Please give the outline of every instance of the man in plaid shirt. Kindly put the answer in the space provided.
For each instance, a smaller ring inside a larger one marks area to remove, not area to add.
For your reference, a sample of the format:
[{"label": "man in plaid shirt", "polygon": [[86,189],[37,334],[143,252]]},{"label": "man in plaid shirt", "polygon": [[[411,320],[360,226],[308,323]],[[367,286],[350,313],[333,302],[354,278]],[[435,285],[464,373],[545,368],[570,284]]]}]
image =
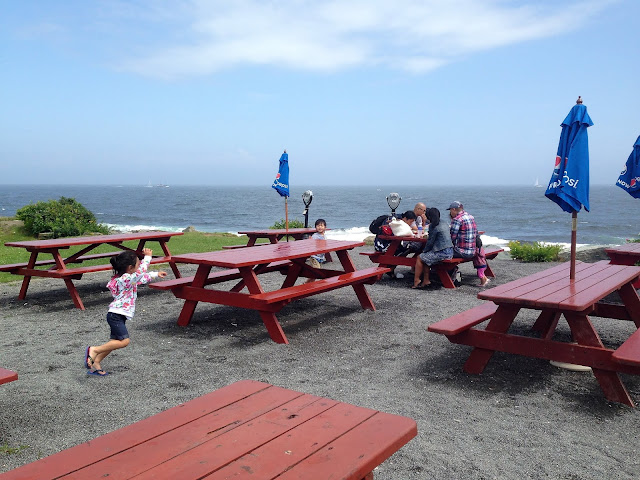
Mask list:
[{"label": "man in plaid shirt", "polygon": [[458,201],[455,201],[450,204],[449,209],[450,215],[452,219],[450,231],[454,248],[454,257],[469,259],[474,257],[476,249],[476,237],[478,232],[474,217],[465,211],[462,204]]}]

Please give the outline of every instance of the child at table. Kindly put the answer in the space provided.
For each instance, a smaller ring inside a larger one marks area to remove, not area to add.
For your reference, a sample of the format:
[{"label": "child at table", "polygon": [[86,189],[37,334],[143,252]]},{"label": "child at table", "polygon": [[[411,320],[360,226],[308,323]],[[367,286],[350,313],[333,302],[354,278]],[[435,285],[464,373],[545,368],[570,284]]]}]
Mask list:
[{"label": "child at table", "polygon": [[85,365],[88,370],[88,374],[103,376],[109,374],[101,368],[101,361],[114,350],[126,347],[130,342],[129,334],[125,322],[133,318],[137,296],[137,286],[148,283],[154,278],[164,278],[168,274],[164,271],[154,272],[146,272],[151,260],[152,250],[148,248],[143,249],[144,259],[140,261],[135,251],[124,251],[110,260],[113,267],[114,275],[107,285],[114,299],[110,304],[107,316],[107,321],[111,329],[110,340],[102,345],[87,347],[85,354]]},{"label": "child at table", "polygon": [[[320,240],[325,240],[326,222],[324,219],[318,219],[315,223],[316,233],[315,231],[310,238]],[[306,261],[310,266],[314,268],[322,268],[322,264],[326,262],[325,254],[316,254],[318,255],[313,255]],[[313,282],[314,280],[313,278],[309,278],[306,283]]]}]

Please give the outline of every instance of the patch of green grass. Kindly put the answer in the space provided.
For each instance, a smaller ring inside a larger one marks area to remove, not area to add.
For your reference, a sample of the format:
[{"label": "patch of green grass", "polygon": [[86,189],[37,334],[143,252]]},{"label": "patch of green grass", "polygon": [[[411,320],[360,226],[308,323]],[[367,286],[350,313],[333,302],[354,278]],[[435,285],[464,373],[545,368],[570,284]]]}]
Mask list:
[{"label": "patch of green grass", "polygon": [[636,239],[626,239],[626,242],[629,243],[640,243],[640,237]]},{"label": "patch of green grass", "polygon": [[[301,220],[293,219],[288,221],[288,228],[304,228],[304,224]],[[286,227],[286,220],[284,219],[280,219],[282,220],[276,222],[273,226],[269,227],[271,229],[285,229]]]},{"label": "patch of green grass", "polygon": [[523,244],[517,241],[513,241],[508,244],[510,251],[510,255],[512,258],[520,260],[524,262],[545,262],[558,261],[562,246],[556,245],[544,244],[540,242],[534,242],[531,244]]},{"label": "patch of green grass", "polygon": [[[221,250],[223,245],[234,245],[241,244],[246,245],[248,237],[225,233],[213,233],[189,232],[178,236],[173,236],[168,244],[172,255],[187,253],[196,253],[210,251]],[[29,258],[29,252],[22,248],[6,247],[4,243],[13,241],[34,240],[33,236],[28,236],[22,227],[13,225],[10,229],[0,221],[0,265],[28,262]],[[0,283],[5,283],[13,281],[20,281],[23,277],[0,271]],[[107,245],[102,245],[90,252],[90,254],[114,251],[114,247]],[[146,246],[152,249],[156,255],[163,251],[157,242],[147,242]],[[81,263],[83,266],[104,264],[109,259],[98,259]],[[63,256],[67,257],[85,247],[77,246],[64,250]],[[46,260],[53,257],[47,254],[40,254],[37,260]],[[132,249],[137,247],[137,241],[123,243]]]},{"label": "patch of green grass", "polygon": [[28,446],[24,445],[23,445],[16,447],[11,447],[6,443],[4,444],[0,444],[0,454],[8,455],[18,453],[23,450],[29,448]]}]

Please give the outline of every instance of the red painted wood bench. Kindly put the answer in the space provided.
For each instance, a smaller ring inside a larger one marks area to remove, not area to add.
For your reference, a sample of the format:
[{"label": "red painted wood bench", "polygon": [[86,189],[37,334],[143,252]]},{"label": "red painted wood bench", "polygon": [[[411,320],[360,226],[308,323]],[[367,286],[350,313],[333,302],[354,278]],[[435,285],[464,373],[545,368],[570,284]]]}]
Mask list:
[{"label": "red painted wood bench", "polygon": [[428,328],[429,332],[437,333],[449,336],[458,334],[491,318],[497,309],[497,305],[491,302],[486,302],[468,310],[432,324]]},{"label": "red painted wood bench", "polygon": [[[243,278],[238,268],[214,271],[209,274],[204,285],[209,285]],[[189,285],[193,282],[194,276],[180,278],[150,283],[148,287],[161,290],[170,290]],[[292,264],[290,261],[285,260],[272,263],[259,269],[256,273],[261,274],[275,271],[279,271],[286,273],[287,268]]]},{"label": "red painted wood bench", "polygon": [[636,366],[640,366],[640,329],[638,329],[622,344],[613,352],[612,357],[613,360],[624,364]]},{"label": "red painted wood bench", "polygon": [[365,269],[317,280],[310,283],[306,283],[269,292],[259,294],[251,295],[251,299],[269,304],[276,303],[286,304],[294,300],[329,291],[346,286],[365,283],[370,284],[374,283],[390,269],[380,267],[372,267]]},{"label": "red painted wood bench", "polygon": [[[120,250],[115,252],[109,252],[96,254],[86,255],[81,256],[76,258],[75,261],[69,261],[65,262],[66,265],[70,264],[81,263],[85,261],[104,258],[109,258],[122,252]],[[26,268],[28,265],[27,261],[22,263],[0,265],[0,272],[8,272],[18,270],[21,268]],[[55,259],[48,259],[44,260],[36,261],[34,266],[55,265]]]},{"label": "red painted wood bench", "polygon": [[250,380],[243,380],[227,386],[97,438],[0,475],[1,480],[48,480],[59,479],[98,480],[102,479],[175,480],[250,478],[261,480],[373,480],[373,470],[417,435],[417,423],[410,418],[378,411]]},{"label": "red painted wood bench", "polygon": [[16,372],[6,369],[0,367],[0,385],[14,381],[18,379],[18,375]]}]

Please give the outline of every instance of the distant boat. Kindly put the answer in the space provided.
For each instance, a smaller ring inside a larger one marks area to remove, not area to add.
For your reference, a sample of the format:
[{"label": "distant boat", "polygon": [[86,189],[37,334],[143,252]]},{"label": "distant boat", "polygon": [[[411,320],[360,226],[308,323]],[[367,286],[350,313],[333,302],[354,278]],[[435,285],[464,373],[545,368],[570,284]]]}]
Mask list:
[{"label": "distant boat", "polygon": [[159,187],[164,187],[168,188],[170,186],[166,184],[158,184],[154,186]]},{"label": "distant boat", "polygon": [[540,184],[538,178],[536,178],[534,185],[534,187],[541,188],[544,186]]},{"label": "distant boat", "polygon": [[152,182],[149,180],[147,185],[144,187],[151,188],[154,186],[150,183]]}]

